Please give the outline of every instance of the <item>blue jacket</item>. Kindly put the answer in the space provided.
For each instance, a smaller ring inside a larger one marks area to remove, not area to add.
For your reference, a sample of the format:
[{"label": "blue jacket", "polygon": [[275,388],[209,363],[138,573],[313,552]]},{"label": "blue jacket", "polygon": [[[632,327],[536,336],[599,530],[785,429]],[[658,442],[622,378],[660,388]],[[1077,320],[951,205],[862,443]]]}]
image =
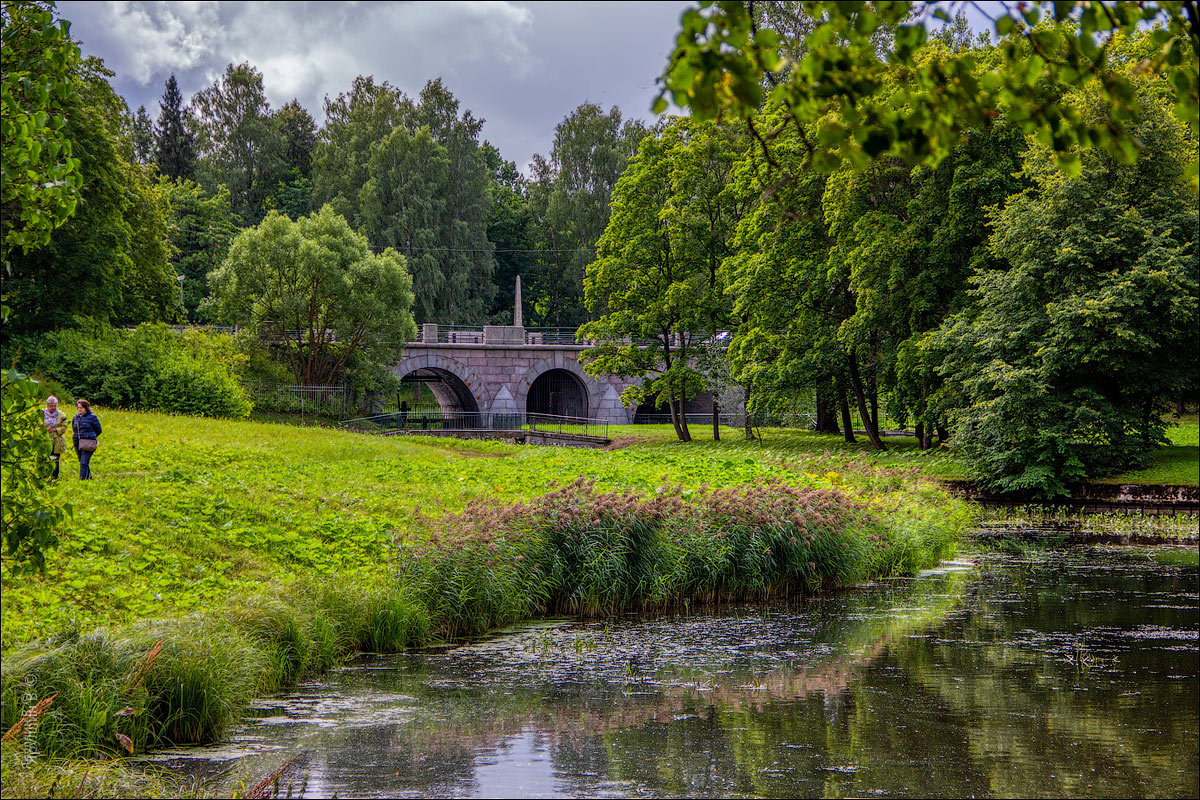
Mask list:
[{"label": "blue jacket", "polygon": [[97,439],[102,432],[101,424],[97,416],[91,412],[81,415],[76,414],[72,421],[73,434],[76,439]]}]

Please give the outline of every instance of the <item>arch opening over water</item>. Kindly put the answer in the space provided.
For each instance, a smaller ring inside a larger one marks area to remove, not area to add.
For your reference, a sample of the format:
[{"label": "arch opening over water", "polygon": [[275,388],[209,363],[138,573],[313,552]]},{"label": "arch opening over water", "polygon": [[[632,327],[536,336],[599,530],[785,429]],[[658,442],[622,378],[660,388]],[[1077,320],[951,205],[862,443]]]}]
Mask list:
[{"label": "arch opening over water", "polygon": [[[402,383],[408,385],[401,389],[400,397],[413,411],[424,410],[419,408],[422,390],[426,390],[433,395],[438,407],[444,414],[457,413],[475,413],[479,411],[478,403],[468,387],[459,377],[447,370],[434,367],[425,367],[411,371],[402,376]],[[415,385],[420,388],[414,392],[411,387]]]},{"label": "arch opening over water", "polygon": [[582,380],[567,369],[556,368],[548,370],[537,377],[530,386],[526,400],[526,412],[532,414],[545,414],[576,417],[588,417],[589,410],[587,389]]}]

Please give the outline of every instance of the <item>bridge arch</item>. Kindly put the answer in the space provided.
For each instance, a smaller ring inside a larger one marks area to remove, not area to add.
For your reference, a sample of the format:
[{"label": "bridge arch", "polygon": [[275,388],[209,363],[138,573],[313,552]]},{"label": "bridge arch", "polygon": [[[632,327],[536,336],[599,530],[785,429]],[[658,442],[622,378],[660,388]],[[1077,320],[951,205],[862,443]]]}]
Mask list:
[{"label": "bridge arch", "polygon": [[[581,369],[576,360],[563,358],[561,353],[557,353],[555,358],[541,360],[529,367],[515,387],[514,404],[518,410],[530,413],[556,413],[568,416],[592,417],[599,406],[604,388]],[[563,397],[551,399],[556,383]],[[548,410],[556,400],[559,411]]]},{"label": "bridge arch", "polygon": [[464,412],[477,412],[481,410],[479,398],[486,396],[485,385],[469,367],[454,359],[436,354],[425,354],[406,357],[391,369],[400,378],[416,378],[431,390],[443,413]]}]

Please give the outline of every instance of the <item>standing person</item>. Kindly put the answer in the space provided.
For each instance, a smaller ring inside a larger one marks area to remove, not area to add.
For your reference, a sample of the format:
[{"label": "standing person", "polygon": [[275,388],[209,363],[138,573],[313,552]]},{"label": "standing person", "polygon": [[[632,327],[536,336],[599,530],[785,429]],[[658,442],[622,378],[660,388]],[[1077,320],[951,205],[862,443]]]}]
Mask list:
[{"label": "standing person", "polygon": [[46,401],[44,412],[44,422],[47,432],[51,438],[52,447],[51,460],[53,464],[52,478],[57,479],[59,474],[61,456],[66,448],[64,435],[67,420],[65,413],[58,410],[58,399],[52,395]]},{"label": "standing person", "polygon": [[92,413],[89,402],[80,398],[76,403],[77,412],[72,421],[74,445],[80,462],[80,480],[91,480],[90,465],[90,460],[98,445],[98,437],[102,432],[101,424],[97,416]]}]

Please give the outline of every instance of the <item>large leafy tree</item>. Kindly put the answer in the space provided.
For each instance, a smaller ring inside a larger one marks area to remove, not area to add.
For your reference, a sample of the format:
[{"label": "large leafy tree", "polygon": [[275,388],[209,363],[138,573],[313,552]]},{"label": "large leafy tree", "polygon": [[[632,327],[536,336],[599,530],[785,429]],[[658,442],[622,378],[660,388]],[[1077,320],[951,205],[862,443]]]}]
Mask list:
[{"label": "large leafy tree", "polygon": [[413,278],[415,301],[413,308],[416,318],[425,321],[450,321],[448,314],[454,310],[442,305],[441,300],[449,296],[442,260],[444,255],[438,248],[438,227],[445,214],[446,198],[444,194],[450,175],[449,159],[445,149],[434,140],[428,128],[422,128],[412,135],[405,127],[397,127],[373,152],[370,167],[371,177],[361,191],[360,204],[369,241],[376,249],[390,245],[407,254],[406,261]]},{"label": "large leafy tree", "polygon": [[[1002,491],[1026,490],[1049,497],[1063,493],[1068,483],[1142,464],[1153,445],[1165,441],[1162,414],[1169,396],[1196,390],[1200,235],[1196,197],[1187,186],[1187,168],[1196,158],[1196,145],[1184,126],[1170,117],[1168,101],[1143,91],[1140,102],[1145,117],[1131,130],[1145,148],[1137,166],[1127,166],[1103,151],[1081,152],[1081,175],[1069,178],[1052,168],[1050,151],[1040,147],[1029,154],[1024,171],[1034,185],[995,213],[991,248],[1002,264],[979,272],[971,293],[972,305],[948,322],[938,344],[948,352],[941,369],[962,399],[955,411],[955,439],[983,483]],[[1104,114],[1104,102],[1093,94],[1076,99],[1083,114]]]},{"label": "large leafy tree", "polygon": [[597,104],[582,103],[557,126],[550,156],[534,155],[533,174],[528,195],[536,245],[543,252],[528,282],[536,320],[546,325],[576,326],[586,318],[583,296],[584,269],[595,259],[597,243],[608,222],[613,189],[647,129],[637,120],[623,122],[621,111],[614,106],[606,112]]},{"label": "large leafy tree", "polygon": [[282,149],[284,173],[266,201],[266,207],[278,209],[293,219],[308,215],[312,210],[312,161],[316,143],[316,125],[310,114],[299,104],[298,100],[294,99],[272,114],[272,120],[278,131]]},{"label": "large leafy tree", "polygon": [[[74,73],[79,57],[78,47],[69,37],[69,23],[55,21],[48,3],[4,2],[0,7],[0,260],[8,278],[10,253],[28,254],[43,246],[76,209],[82,179],[67,123]],[[4,541],[4,556],[14,568],[44,568],[45,552],[57,543],[56,532],[71,509],[59,503],[48,486],[49,441],[42,428],[37,385],[11,368],[0,380],[0,536]],[[9,329],[11,308],[0,302],[0,324]]]},{"label": "large leafy tree", "polygon": [[6,2],[0,5],[0,147],[0,260],[7,267],[10,254],[19,248],[26,253],[47,243],[52,231],[67,220],[75,210],[82,181],[79,158],[72,152],[72,141],[67,128],[67,113],[73,86],[72,74],[79,59],[79,49],[69,35],[69,22],[55,20],[49,3],[33,2]]},{"label": "large leafy tree", "polygon": [[642,377],[643,384],[627,390],[624,401],[632,404],[653,397],[667,406],[678,437],[686,442],[691,437],[684,411],[686,400],[704,388],[704,377],[695,364],[700,344],[726,325],[729,317],[720,267],[740,211],[725,183],[740,144],[735,135],[712,124],[675,119],[657,134],[645,136],[614,191],[612,216],[600,240],[598,257],[588,268],[584,287],[588,309],[600,317],[580,328],[579,335],[598,344],[584,354],[589,373]]},{"label": "large leafy tree", "polygon": [[488,318],[494,291],[492,245],[487,236],[490,173],[478,139],[482,124],[452,96],[439,79],[428,83],[415,102],[385,83],[377,85],[370,79],[359,77],[350,91],[325,105],[328,119],[314,157],[314,194],[318,201],[327,202],[366,232],[373,248],[395,247],[408,258],[416,282],[417,314],[422,320],[444,323],[477,323]]},{"label": "large leafy tree", "polygon": [[319,133],[319,140],[313,153],[313,200],[318,205],[329,204],[356,227],[363,223],[359,207],[360,190],[370,178],[368,166],[373,148],[389,136],[396,127],[406,125],[411,103],[402,92],[386,82],[376,84],[372,77],[357,76],[354,80],[351,89],[325,101],[325,123]]},{"label": "large leafy tree", "polygon": [[189,112],[182,107],[182,96],[175,77],[172,73],[166,82],[155,129],[155,161],[161,174],[173,180],[190,179],[194,177],[196,154],[196,145],[193,130],[195,123]]},{"label": "large leafy tree", "polygon": [[86,59],[73,73],[73,88],[68,99],[66,132],[85,178],[78,212],[52,235],[47,245],[35,252],[12,257],[12,304],[19,329],[46,330],[70,324],[76,316],[88,316],[104,322],[136,322],[174,317],[175,280],[168,264],[165,209],[148,166],[133,163],[130,116],[126,105],[107,82],[111,74],[98,59]]},{"label": "large leafy tree", "polygon": [[353,231],[347,221],[329,207],[294,222],[278,212],[270,212],[261,224],[237,235],[223,264],[209,276],[213,305],[221,318],[256,328],[281,342],[298,384],[322,384],[337,381],[352,359],[386,363],[398,358],[404,343],[414,336],[412,281],[403,257],[390,248],[377,255],[372,252],[365,237]]},{"label": "large leafy tree", "polygon": [[286,173],[280,129],[273,122],[270,107],[265,95],[261,73],[248,64],[230,65],[214,84],[194,96],[191,107],[194,114],[199,157],[196,172],[198,180],[209,192],[224,184],[229,190],[233,208],[246,225],[257,223],[266,212],[268,196]]},{"label": "large leafy tree", "polygon": [[497,149],[485,141],[480,149],[489,172],[487,238],[495,247],[494,257],[496,264],[494,279],[496,290],[490,315],[491,319],[500,324],[511,324],[513,320],[515,282],[518,276],[524,276],[525,281],[532,274],[535,261],[533,249],[531,216],[526,194],[527,182],[513,162],[504,160]]}]

